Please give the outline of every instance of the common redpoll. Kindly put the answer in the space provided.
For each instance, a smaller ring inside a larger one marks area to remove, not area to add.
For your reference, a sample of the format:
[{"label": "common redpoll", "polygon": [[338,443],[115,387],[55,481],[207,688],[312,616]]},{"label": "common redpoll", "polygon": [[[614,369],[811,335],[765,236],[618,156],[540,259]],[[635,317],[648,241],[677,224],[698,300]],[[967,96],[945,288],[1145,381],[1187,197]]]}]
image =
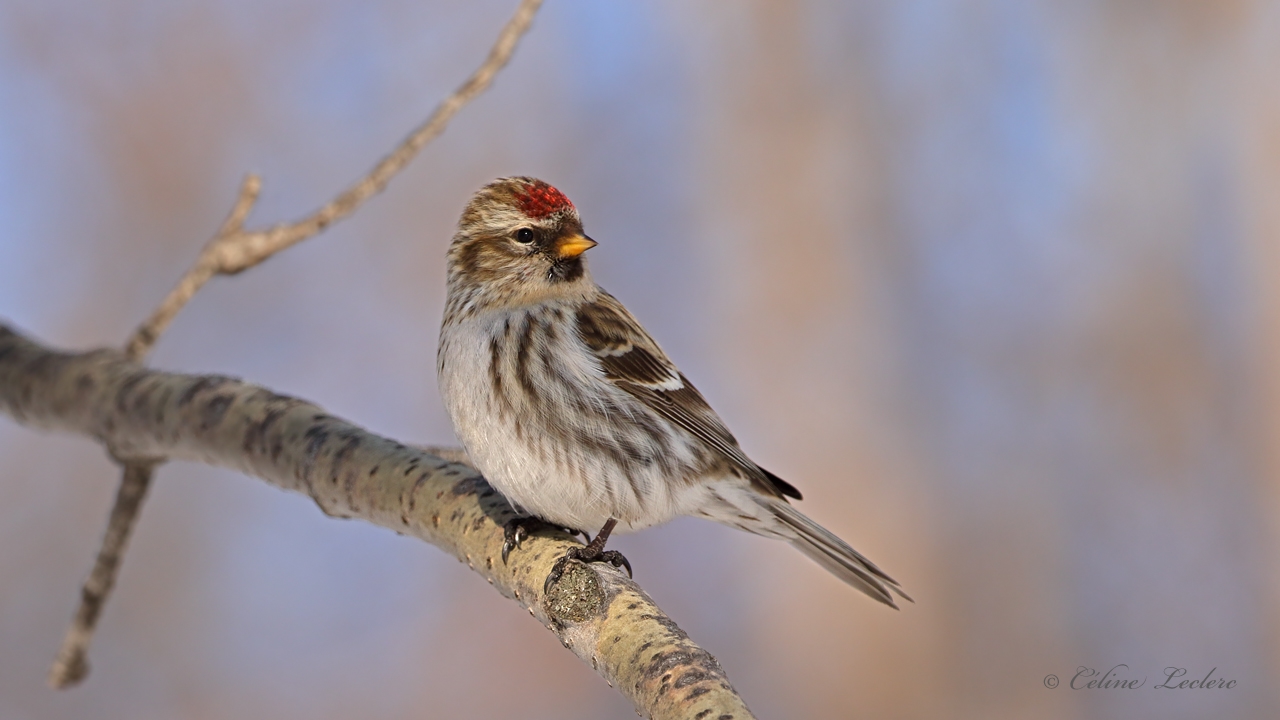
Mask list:
[{"label": "common redpoll", "polygon": [[910,601],[894,580],[849,545],[793,508],[786,498],[801,499],[799,490],[751,461],[717,415],[622,304],[592,281],[581,254],[598,244],[584,234],[577,208],[556,188],[530,177],[497,179],[476,193],[465,208],[448,253],[447,301],[438,352],[439,387],[457,435],[477,469],[519,511],[537,520],[508,522],[504,558],[537,521],[578,531],[598,531],[593,541],[559,559],[545,584],[549,589],[570,559],[628,564],[618,552],[603,550],[611,531],[634,531],[686,515],[703,517],[756,534],[786,540],[842,580],[886,604],[897,608],[891,591]]}]

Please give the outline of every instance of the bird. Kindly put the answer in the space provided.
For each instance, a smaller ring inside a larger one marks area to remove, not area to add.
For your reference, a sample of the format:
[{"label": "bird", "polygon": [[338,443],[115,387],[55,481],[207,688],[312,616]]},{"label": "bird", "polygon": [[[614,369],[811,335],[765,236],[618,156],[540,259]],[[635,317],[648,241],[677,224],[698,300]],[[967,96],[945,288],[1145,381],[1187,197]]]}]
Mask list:
[{"label": "bird", "polygon": [[841,539],[797,510],[790,501],[803,499],[800,490],[752,461],[710,405],[627,309],[591,279],[583,254],[598,243],[585,234],[579,211],[561,191],[537,178],[518,176],[495,179],[476,192],[464,208],[447,253],[447,294],[437,353],[438,386],[456,434],[475,467],[519,514],[504,525],[503,561],[531,533],[549,526],[581,534],[589,540],[560,556],[543,583],[548,592],[570,561],[605,562],[632,572],[626,557],[604,547],[612,532],[638,531],[683,516],[701,517],[758,535],[785,540],[846,583],[896,610],[895,595],[912,602],[899,583]]}]

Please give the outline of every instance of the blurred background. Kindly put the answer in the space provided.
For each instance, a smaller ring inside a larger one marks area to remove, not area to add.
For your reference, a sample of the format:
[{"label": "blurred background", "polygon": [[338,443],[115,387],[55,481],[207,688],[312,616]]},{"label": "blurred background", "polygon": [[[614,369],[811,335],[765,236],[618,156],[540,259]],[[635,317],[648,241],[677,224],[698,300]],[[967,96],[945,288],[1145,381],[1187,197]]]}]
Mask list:
[{"label": "blurred background", "polygon": [[[1280,3],[1273,0],[839,0],[637,3],[549,0],[506,72],[384,193],[344,223],[241,276],[214,280],[178,318],[151,358],[160,368],[233,374],[314,401],[373,430],[408,442],[453,443],[433,377],[447,241],[468,194],[497,175],[534,174],[573,197],[599,247],[589,255],[596,278],[631,308],[707,396],[754,457],[805,491],[803,509],[889,570],[919,601],[898,614],[867,600],[786,546],[692,519],[617,539],[644,587],[723,667],[761,718],[1264,718],[1280,707],[1280,487]],[[103,529],[118,473],[91,441],[37,433],[0,418],[0,718],[631,718],[629,705],[517,606],[436,548],[365,524],[326,519],[310,501],[229,472],[179,463],[162,469],[90,656],[95,669],[82,688],[54,693],[43,684]],[[0,317],[55,347],[118,346],[183,272],[226,213],[246,170],[265,178],[253,226],[299,218],[361,175],[481,62],[515,0],[298,0],[6,0],[0,7]],[[1122,662],[1148,683],[1138,691],[1072,691],[1066,686],[1079,665],[1105,670]],[[1238,682],[1232,690],[1153,690],[1167,665]]]}]

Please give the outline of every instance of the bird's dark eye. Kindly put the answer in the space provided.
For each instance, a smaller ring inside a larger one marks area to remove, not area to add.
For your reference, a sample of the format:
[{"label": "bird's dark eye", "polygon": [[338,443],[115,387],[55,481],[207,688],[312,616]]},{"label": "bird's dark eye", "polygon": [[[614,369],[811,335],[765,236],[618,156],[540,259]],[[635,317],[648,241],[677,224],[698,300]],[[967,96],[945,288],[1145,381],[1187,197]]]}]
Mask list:
[{"label": "bird's dark eye", "polygon": [[521,228],[516,232],[515,239],[522,244],[529,244],[533,242],[534,238],[534,232],[529,228]]}]

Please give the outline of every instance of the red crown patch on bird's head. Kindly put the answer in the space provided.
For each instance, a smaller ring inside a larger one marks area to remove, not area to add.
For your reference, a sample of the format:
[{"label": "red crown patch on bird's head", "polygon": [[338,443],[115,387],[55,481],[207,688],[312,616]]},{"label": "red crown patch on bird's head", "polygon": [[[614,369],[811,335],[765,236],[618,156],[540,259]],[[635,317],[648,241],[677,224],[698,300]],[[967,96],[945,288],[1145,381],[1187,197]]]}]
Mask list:
[{"label": "red crown patch on bird's head", "polygon": [[574,210],[573,205],[566,196],[554,187],[540,180],[531,180],[526,182],[522,190],[517,191],[515,195],[517,201],[522,212],[533,218],[542,218],[565,209]]}]

